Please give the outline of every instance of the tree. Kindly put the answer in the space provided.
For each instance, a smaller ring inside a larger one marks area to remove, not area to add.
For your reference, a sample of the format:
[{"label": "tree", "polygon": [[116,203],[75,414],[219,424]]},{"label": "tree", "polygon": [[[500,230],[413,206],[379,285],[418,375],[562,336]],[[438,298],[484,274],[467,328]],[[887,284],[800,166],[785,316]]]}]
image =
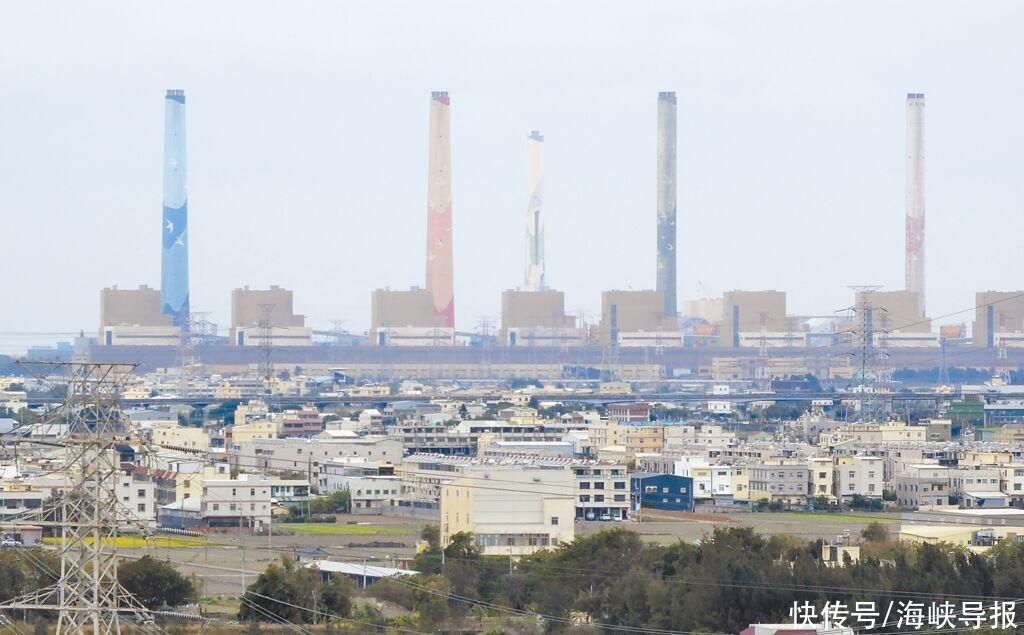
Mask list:
[{"label": "tree", "polygon": [[412,569],[424,575],[429,575],[441,573],[441,562],[440,531],[438,525],[426,525],[421,531],[420,536],[423,541],[427,543],[426,548],[417,554],[413,560]]},{"label": "tree", "polygon": [[886,542],[888,539],[888,531],[881,523],[873,522],[867,525],[861,532],[861,538],[867,542],[874,543]]},{"label": "tree", "polygon": [[445,621],[449,614],[447,598],[451,593],[451,586],[447,579],[442,576],[431,576],[421,580],[414,592],[415,610],[417,614],[420,626],[423,630],[433,631],[438,629]]},{"label": "tree", "polygon": [[351,599],[354,592],[354,584],[342,576],[334,576],[328,581],[324,581],[319,570],[315,568],[298,567],[289,558],[282,556],[280,562],[272,563],[246,591],[238,615],[239,620],[265,621],[270,614],[287,621],[298,623],[310,623],[325,621],[323,616],[336,616],[347,619],[351,612]]},{"label": "tree", "polygon": [[350,493],[347,489],[343,489],[326,496],[322,496],[311,500],[309,504],[310,513],[317,514],[346,513],[349,511],[350,499]]},{"label": "tree", "polygon": [[123,587],[149,609],[155,609],[165,606],[173,607],[183,604],[194,596],[195,590],[192,583],[169,564],[155,559],[149,556],[144,556],[137,560],[121,564],[118,569],[118,580]]}]

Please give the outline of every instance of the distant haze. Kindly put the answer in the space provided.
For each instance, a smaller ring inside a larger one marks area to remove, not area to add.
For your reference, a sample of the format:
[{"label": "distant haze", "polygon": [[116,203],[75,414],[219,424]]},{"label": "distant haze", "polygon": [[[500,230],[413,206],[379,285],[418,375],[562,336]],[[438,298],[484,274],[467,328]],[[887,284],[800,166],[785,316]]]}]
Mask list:
[{"label": "distant haze", "polygon": [[[972,306],[975,290],[1024,288],[1020,247],[1024,229],[1024,38],[1024,4],[1017,2],[593,2],[264,2],[5,2],[0,9],[0,195],[3,247],[0,354],[54,338],[10,333],[97,330],[101,286],[159,286],[163,96],[168,87],[187,91],[191,307],[227,325],[232,287],[278,284],[295,290],[295,307],[318,329],[340,318],[355,332],[368,328],[371,289],[424,284],[428,110],[431,89],[451,91],[456,325],[471,331],[481,315],[498,316],[501,290],[523,285],[526,138],[532,128],[545,135],[546,281],[567,294],[566,310],[596,316],[602,289],[655,287],[656,110],[658,90],[678,91],[679,300],[722,295],[722,290],[774,288],[787,291],[790,313],[829,313],[852,304],[851,283],[903,287],[904,195],[904,100],[907,92],[925,92],[928,313],[935,317]],[[966,312],[944,322],[970,321]]]}]

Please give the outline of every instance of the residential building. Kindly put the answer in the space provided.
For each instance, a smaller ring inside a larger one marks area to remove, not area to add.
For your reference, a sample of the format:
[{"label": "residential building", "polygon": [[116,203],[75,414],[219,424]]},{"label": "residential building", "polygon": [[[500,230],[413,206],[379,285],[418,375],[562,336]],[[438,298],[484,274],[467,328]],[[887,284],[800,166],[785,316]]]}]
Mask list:
[{"label": "residential building", "polygon": [[803,505],[807,503],[808,489],[808,467],[806,463],[786,463],[782,461],[775,461],[749,465],[749,478],[751,499],[766,499],[785,503],[791,505]]},{"label": "residential building", "polygon": [[235,528],[246,527],[258,531],[268,526],[271,522],[271,482],[267,480],[230,479],[216,480],[211,479],[204,481],[200,507],[203,523],[210,528]]},{"label": "residential building", "polygon": [[903,473],[896,475],[893,482],[898,504],[904,507],[923,509],[943,508],[949,506],[950,482],[949,467],[930,464],[913,464],[906,467]]},{"label": "residential building", "polygon": [[883,459],[871,456],[841,456],[836,458],[834,469],[834,494],[839,500],[847,502],[856,495],[869,498],[881,498],[883,491],[883,474],[884,470]]},{"label": "residential building", "polygon": [[466,466],[462,473],[441,487],[440,505],[442,546],[449,544],[453,535],[462,532],[472,533],[479,549],[485,555],[523,556],[564,543],[572,542],[574,535],[575,500],[573,494],[576,490],[573,473],[567,469],[552,469],[536,466],[486,464]]}]

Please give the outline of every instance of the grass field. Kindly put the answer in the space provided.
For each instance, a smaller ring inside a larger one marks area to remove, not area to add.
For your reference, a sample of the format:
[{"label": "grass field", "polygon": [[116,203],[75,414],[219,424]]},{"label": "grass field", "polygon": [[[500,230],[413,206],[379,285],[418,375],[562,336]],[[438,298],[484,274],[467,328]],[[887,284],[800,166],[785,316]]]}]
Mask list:
[{"label": "grass field", "polygon": [[[138,536],[117,536],[117,547],[133,548],[158,547],[168,548],[187,547],[201,547],[212,543],[208,543],[200,539],[169,537],[156,537],[149,540]],[[58,540],[54,538],[43,538],[43,543],[48,544],[57,544]],[[87,541],[91,544],[91,539]]]},{"label": "grass field", "polygon": [[408,526],[400,525],[373,525],[351,524],[311,523],[288,523],[279,525],[278,527],[291,529],[297,534],[340,535],[364,535],[387,534],[404,534],[415,533]]}]

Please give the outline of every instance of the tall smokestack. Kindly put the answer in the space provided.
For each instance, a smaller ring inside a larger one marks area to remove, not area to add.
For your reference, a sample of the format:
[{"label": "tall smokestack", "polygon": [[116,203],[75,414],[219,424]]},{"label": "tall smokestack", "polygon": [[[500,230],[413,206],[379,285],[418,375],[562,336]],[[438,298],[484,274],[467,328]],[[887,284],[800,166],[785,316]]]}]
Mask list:
[{"label": "tall smokestack", "polygon": [[427,240],[426,287],[433,295],[434,313],[442,318],[443,326],[454,327],[454,299],[453,276],[451,172],[450,117],[450,100],[447,92],[433,92],[429,117],[428,212]]},{"label": "tall smokestack", "polygon": [[189,283],[187,219],[185,94],[183,90],[168,90],[165,99],[165,131],[164,148],[161,301],[163,314],[172,316],[174,325],[186,327],[189,317]]},{"label": "tall smokestack", "polygon": [[925,101],[923,93],[908,93],[906,104],[906,150],[907,154],[906,171],[906,222],[905,271],[905,289],[918,294],[921,315],[925,315],[925,209],[924,186],[924,113]]},{"label": "tall smokestack", "polygon": [[543,135],[535,129],[529,135],[527,145],[527,183],[528,201],[526,217],[527,257],[526,265],[525,286],[527,291],[538,291],[545,288],[544,230],[543,205]]},{"label": "tall smokestack", "polygon": [[663,294],[665,315],[669,317],[677,316],[676,243],[677,236],[676,221],[676,116],[677,104],[675,92],[660,92],[658,96],[657,122],[658,126],[657,137],[657,276],[656,289]]}]

